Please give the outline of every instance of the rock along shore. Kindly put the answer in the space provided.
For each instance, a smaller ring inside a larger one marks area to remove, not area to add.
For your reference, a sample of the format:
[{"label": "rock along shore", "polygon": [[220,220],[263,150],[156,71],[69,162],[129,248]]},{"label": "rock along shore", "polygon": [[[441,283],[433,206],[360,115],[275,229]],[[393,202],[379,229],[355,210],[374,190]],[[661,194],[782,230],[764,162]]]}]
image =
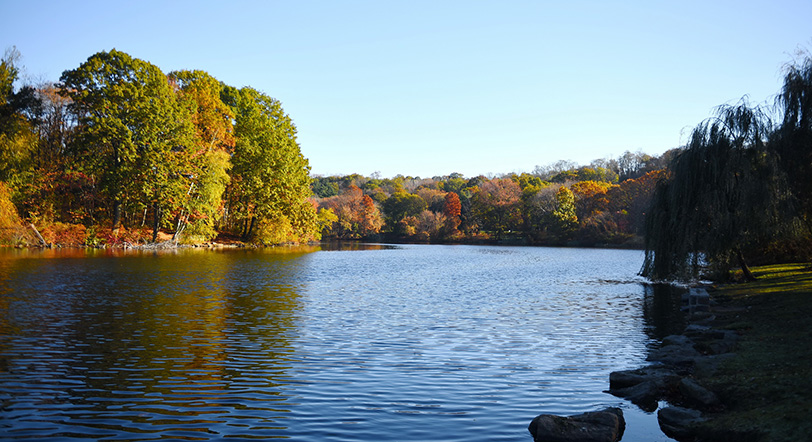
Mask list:
[{"label": "rock along shore", "polygon": [[[696,287],[684,294],[682,300],[689,324],[681,334],[666,337],[659,348],[650,352],[648,360],[652,364],[633,370],[618,371],[610,373],[608,393],[628,400],[648,413],[658,409],[660,401],[667,401],[668,406],[658,411],[658,421],[661,429],[666,435],[679,441],[716,440],[714,436],[705,434],[703,424],[726,408],[717,395],[701,384],[701,379],[714,374],[722,362],[733,356],[739,337],[734,331],[713,328],[713,323],[716,318],[712,311],[712,302],[706,288]],[[625,427],[622,411],[616,408],[609,409],[567,417],[548,415],[540,415],[533,420],[528,428],[535,442],[575,441],[582,442],[616,442],[621,440]],[[745,440],[747,435],[742,435],[741,440]]]},{"label": "rock along shore", "polygon": [[[661,429],[666,435],[679,441],[718,440],[718,435],[707,434],[704,424],[726,408],[716,393],[702,385],[702,379],[715,375],[722,362],[735,356],[734,352],[740,336],[734,331],[714,328],[713,303],[705,287],[694,287],[683,295],[683,310],[687,313],[688,324],[682,334],[664,337],[660,347],[650,352],[648,359],[652,364],[638,369],[610,373],[610,387],[607,392],[619,397],[625,398],[645,411],[650,412],[657,410],[660,401],[666,401],[669,405],[658,410],[658,421]],[[725,437],[729,440],[747,440],[750,435],[736,435],[732,429]]]}]

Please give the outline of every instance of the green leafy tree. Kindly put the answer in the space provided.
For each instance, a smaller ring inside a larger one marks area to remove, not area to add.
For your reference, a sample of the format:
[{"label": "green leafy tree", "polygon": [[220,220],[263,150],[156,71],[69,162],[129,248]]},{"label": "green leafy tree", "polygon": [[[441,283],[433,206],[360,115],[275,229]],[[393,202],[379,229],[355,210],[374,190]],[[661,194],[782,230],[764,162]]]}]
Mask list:
[{"label": "green leafy tree", "polygon": [[26,172],[30,166],[31,157],[37,145],[37,138],[26,114],[39,105],[32,87],[24,87],[15,92],[15,83],[20,75],[17,65],[20,55],[16,48],[7,49],[0,63],[0,181],[19,181],[23,179],[22,174]]},{"label": "green leafy tree", "polygon": [[555,195],[556,207],[549,215],[549,225],[559,240],[568,239],[577,226],[578,220],[576,213],[575,197],[572,191],[565,186],[561,186]]},{"label": "green leafy tree", "polygon": [[544,187],[545,183],[542,179],[537,176],[527,173],[523,173],[519,175],[515,175],[511,178],[517,182],[522,190],[526,189],[528,187],[532,186],[538,188]]},{"label": "green leafy tree", "polygon": [[312,190],[316,197],[322,198],[326,198],[338,195],[339,193],[339,188],[338,183],[333,180],[333,177],[317,177],[313,179],[312,186]]},{"label": "green leafy tree", "polygon": [[332,231],[334,224],[338,221],[338,217],[332,209],[320,208],[317,213],[317,222],[319,227],[319,231],[322,236],[333,236],[333,231]]},{"label": "green leafy tree", "polygon": [[316,210],[308,200],[311,195],[308,161],[302,156],[296,137],[296,128],[289,116],[285,113],[279,101],[247,86],[238,90],[227,86],[224,90],[224,101],[235,110],[236,121],[235,128],[236,143],[232,160],[232,180],[229,205],[234,218],[243,224],[243,237],[261,242],[276,242],[279,238],[264,238],[256,232],[272,232],[271,226],[288,232],[286,240],[292,242],[305,242],[316,239],[318,232]]},{"label": "green leafy tree", "polygon": [[154,209],[155,229],[159,226],[165,201],[181,197],[183,190],[183,181],[176,172],[183,151],[193,144],[191,140],[192,131],[187,112],[178,102],[166,76],[156,66],[118,51],[95,53],[76,69],[65,71],[60,78],[60,92],[72,100],[71,106],[78,116],[79,128],[73,147],[79,151],[84,171],[98,177],[101,187],[110,200],[112,207],[112,224],[115,229],[121,224],[123,206],[150,206]]},{"label": "green leafy tree", "polygon": [[557,184],[538,188],[530,186],[524,190],[522,197],[522,205],[524,221],[524,232],[531,242],[546,243],[559,243],[569,239],[577,221],[575,198],[574,194],[565,186]]},{"label": "green leafy tree", "polygon": [[601,167],[591,168],[593,167],[580,167],[580,168],[563,171],[551,177],[549,181],[559,183],[585,181],[595,181],[613,183],[618,181],[618,175],[612,170]]},{"label": "green leafy tree", "polygon": [[406,234],[409,232],[404,232],[398,227],[401,220],[407,217],[415,216],[428,208],[428,204],[424,199],[417,195],[408,193],[401,191],[393,194],[383,202],[383,210],[386,216],[387,223],[395,233]]},{"label": "green leafy tree", "polygon": [[459,194],[467,186],[468,182],[461,174],[457,173],[453,173],[448,177],[439,183],[441,189],[447,192],[453,192]]}]

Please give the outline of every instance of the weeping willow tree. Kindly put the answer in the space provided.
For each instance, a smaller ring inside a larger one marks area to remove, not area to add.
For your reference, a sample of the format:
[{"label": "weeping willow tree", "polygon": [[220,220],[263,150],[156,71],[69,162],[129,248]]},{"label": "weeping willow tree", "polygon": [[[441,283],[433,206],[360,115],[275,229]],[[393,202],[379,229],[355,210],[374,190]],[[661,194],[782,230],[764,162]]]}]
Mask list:
[{"label": "weeping willow tree", "polygon": [[805,228],[808,234],[812,235],[812,57],[808,52],[802,61],[787,66],[783,86],[776,100],[776,107],[784,116],[771,144],[778,155],[781,168],[786,175],[788,185],[793,197],[792,213]]},{"label": "weeping willow tree", "polygon": [[645,238],[646,251],[642,275],[657,280],[688,279],[695,278],[708,267],[715,271],[726,272],[735,264],[741,267],[749,279],[753,278],[748,269],[745,258],[754,253],[771,237],[779,224],[782,202],[786,200],[777,170],[776,156],[767,148],[767,140],[771,130],[770,119],[759,109],[742,102],[738,105],[720,107],[715,118],[707,120],[694,129],[689,142],[671,164],[669,177],[658,184],[646,219]]}]

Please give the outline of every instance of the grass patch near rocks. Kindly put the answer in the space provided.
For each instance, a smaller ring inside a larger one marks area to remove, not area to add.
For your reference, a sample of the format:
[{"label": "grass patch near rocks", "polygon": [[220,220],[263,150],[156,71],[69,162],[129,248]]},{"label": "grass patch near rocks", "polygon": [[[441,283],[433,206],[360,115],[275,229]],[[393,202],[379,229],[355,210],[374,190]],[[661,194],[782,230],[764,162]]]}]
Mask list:
[{"label": "grass patch near rocks", "polygon": [[812,267],[808,264],[785,264],[759,267],[752,269],[758,280],[754,282],[718,286],[709,290],[715,302],[714,311],[717,317],[714,327],[736,330],[741,336],[736,352],[737,356],[723,364],[714,375],[701,379],[702,383],[717,393],[726,407],[726,411],[714,416],[708,423],[708,431],[723,440],[724,434],[750,434],[753,440],[778,441],[792,441],[807,440],[812,432],[812,327]]}]

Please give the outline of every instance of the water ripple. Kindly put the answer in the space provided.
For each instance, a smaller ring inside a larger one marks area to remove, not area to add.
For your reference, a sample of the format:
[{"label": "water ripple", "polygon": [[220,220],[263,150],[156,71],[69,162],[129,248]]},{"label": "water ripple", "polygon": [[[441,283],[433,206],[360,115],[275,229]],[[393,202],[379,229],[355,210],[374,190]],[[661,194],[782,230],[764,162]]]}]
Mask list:
[{"label": "water ripple", "polygon": [[[635,275],[643,256],[637,251],[448,246],[403,246],[339,252],[285,253],[254,251],[108,256],[29,256],[1,261],[6,275],[0,279],[2,319],[0,326],[0,438],[48,440],[174,440],[273,439],[349,441],[407,440],[412,441],[527,441],[527,423],[538,413],[571,414],[619,404],[640,421],[644,420],[621,401],[603,393],[610,371],[640,365],[652,340],[645,314],[646,291]],[[634,442],[633,431],[624,440]]]}]

